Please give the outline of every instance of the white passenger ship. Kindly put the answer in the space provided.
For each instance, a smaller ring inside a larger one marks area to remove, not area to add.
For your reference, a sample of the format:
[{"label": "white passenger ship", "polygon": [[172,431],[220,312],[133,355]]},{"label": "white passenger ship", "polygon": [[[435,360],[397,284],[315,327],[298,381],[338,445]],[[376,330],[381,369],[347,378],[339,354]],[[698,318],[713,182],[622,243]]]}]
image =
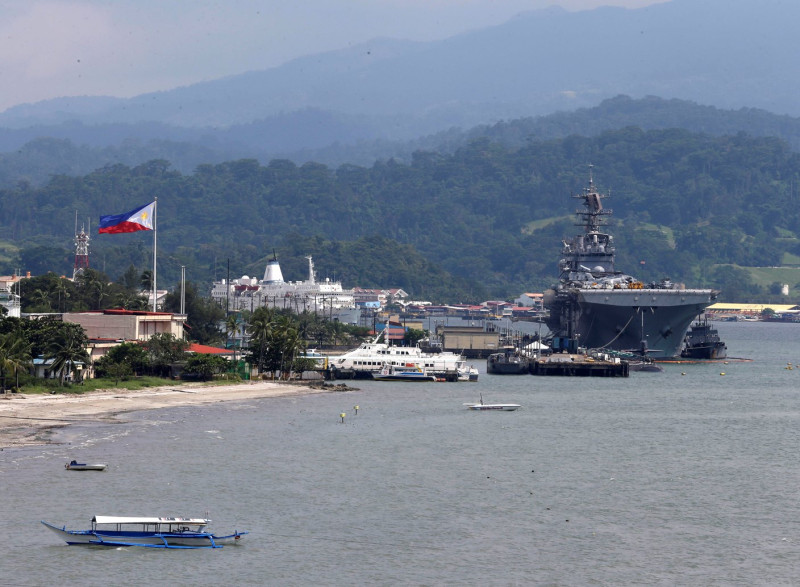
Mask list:
[{"label": "white passenger ship", "polygon": [[246,275],[229,283],[224,280],[213,283],[211,296],[220,306],[231,311],[254,310],[263,306],[290,309],[297,313],[308,311],[339,318],[340,314],[352,315],[355,305],[353,290],[344,290],[340,282],[327,279],[317,282],[312,257],[308,256],[309,277],[307,281],[288,282],[284,281],[278,258],[274,257],[268,262],[262,281]]},{"label": "white passenger ship", "polygon": [[463,355],[451,352],[431,353],[424,352],[417,346],[411,347],[390,345],[384,342],[378,342],[385,333],[381,332],[372,342],[365,342],[358,347],[340,356],[331,358],[328,365],[336,378],[357,377],[361,376],[368,377],[373,374],[377,374],[386,366],[417,368],[441,378],[456,380],[459,373],[469,372],[469,367]]}]

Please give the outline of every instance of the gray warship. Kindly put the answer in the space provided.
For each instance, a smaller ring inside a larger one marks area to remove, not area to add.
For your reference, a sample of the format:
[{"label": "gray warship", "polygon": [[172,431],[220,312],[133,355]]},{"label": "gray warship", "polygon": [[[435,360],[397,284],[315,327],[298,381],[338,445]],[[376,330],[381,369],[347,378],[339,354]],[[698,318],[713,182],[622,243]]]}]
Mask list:
[{"label": "gray warship", "polygon": [[595,189],[590,168],[589,184],[581,194],[573,196],[583,201],[584,209],[575,211],[585,232],[563,243],[559,283],[544,293],[544,307],[550,310],[546,323],[556,343],[565,347],[564,341],[587,348],[640,353],[655,358],[669,358],[679,355],[687,330],[693,319],[714,302],[719,292],[711,289],[688,289],[667,279],[647,284],[614,268],[615,250],[612,236],[600,230],[605,224],[604,218],[613,211],[603,208],[602,201],[606,196]]}]

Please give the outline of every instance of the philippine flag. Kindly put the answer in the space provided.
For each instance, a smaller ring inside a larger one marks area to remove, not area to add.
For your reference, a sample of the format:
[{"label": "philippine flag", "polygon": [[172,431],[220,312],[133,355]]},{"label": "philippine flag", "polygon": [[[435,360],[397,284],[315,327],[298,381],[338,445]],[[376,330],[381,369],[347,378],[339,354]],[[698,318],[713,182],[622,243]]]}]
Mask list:
[{"label": "philippine flag", "polygon": [[115,215],[100,216],[98,233],[126,233],[147,230],[153,230],[155,202],[152,202],[126,213]]}]

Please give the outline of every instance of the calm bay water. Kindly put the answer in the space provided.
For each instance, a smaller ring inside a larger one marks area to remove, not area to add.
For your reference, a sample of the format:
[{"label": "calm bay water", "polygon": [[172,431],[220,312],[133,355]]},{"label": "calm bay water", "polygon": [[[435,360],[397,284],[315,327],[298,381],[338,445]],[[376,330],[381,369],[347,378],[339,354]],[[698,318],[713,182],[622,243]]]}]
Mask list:
[{"label": "calm bay water", "polygon": [[[718,327],[732,358],[728,363],[665,365],[665,373],[634,373],[625,380],[486,375],[483,361],[479,383],[404,384],[353,381],[357,391],[142,412],[126,415],[118,425],[71,426],[56,437],[64,444],[0,452],[2,499],[0,581],[3,585],[258,584],[289,585],[421,584],[520,585],[796,585],[800,554],[800,442],[800,369],[786,370],[787,363],[800,363],[800,324],[720,323]],[[214,530],[250,530],[242,545],[216,550],[173,551],[68,547],[38,522],[42,519],[74,528],[87,528],[92,514],[202,516],[208,513]],[[519,412],[483,413],[465,410],[463,403],[477,400],[481,393],[485,401],[522,403]],[[110,463],[107,472],[67,472],[62,465],[72,458]]]}]

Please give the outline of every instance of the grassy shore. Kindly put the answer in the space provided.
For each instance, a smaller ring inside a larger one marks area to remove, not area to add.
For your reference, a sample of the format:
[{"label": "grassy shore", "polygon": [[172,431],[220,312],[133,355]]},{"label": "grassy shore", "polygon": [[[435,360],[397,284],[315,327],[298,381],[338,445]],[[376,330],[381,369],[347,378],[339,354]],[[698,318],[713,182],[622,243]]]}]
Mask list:
[{"label": "grassy shore", "polygon": [[[57,380],[44,380],[38,379],[27,383],[21,388],[21,393],[29,395],[46,394],[82,394],[99,390],[118,389],[132,391],[160,387],[182,385],[186,383],[164,378],[145,376],[123,379],[101,378],[83,380],[83,382],[74,384],[68,383],[62,386]],[[207,386],[241,384],[241,378],[234,376],[229,379],[216,379],[200,383]]]}]

